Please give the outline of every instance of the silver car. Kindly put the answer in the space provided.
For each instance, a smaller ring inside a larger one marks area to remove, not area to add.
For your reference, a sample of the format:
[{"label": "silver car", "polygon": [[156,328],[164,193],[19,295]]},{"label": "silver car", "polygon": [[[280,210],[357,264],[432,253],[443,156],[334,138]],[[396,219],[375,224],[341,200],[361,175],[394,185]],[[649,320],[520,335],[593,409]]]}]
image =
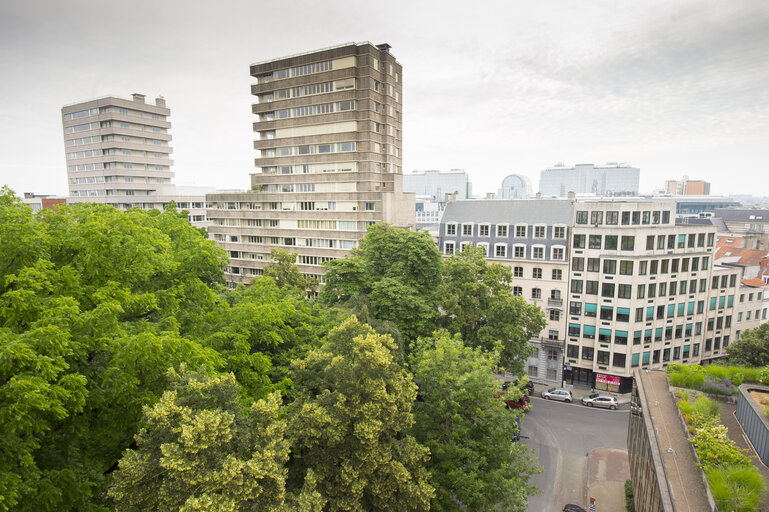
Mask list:
[{"label": "silver car", "polygon": [[547,399],[551,399],[563,401],[569,404],[572,400],[572,393],[566,389],[556,388],[551,388],[541,393],[542,398]]},{"label": "silver car", "polygon": [[615,411],[619,405],[617,399],[614,397],[595,393],[590,395],[586,396],[581,399],[581,404],[591,407],[601,407],[608,408]]}]

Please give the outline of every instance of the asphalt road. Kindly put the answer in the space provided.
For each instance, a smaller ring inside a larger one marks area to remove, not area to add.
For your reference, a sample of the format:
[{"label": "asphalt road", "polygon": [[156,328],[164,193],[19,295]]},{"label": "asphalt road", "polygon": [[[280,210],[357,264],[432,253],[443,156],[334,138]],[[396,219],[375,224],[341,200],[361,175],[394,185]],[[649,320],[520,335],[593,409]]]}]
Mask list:
[{"label": "asphalt road", "polygon": [[582,406],[578,401],[570,404],[546,400],[532,396],[532,408],[525,416],[522,426],[522,441],[532,448],[543,471],[531,480],[542,492],[529,499],[528,512],[560,512],[565,503],[583,504],[587,502],[587,472],[588,454],[596,448],[614,448],[625,449],[629,416],[627,405],[621,406],[619,410],[613,411]]}]

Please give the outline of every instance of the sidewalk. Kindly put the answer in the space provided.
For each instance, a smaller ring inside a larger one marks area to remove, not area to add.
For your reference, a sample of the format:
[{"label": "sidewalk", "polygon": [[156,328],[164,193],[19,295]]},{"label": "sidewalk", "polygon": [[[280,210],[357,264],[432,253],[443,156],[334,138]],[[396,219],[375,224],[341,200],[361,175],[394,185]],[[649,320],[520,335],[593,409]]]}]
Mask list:
[{"label": "sidewalk", "polygon": [[603,512],[620,512],[625,510],[625,492],[624,485],[626,480],[630,479],[630,475],[628,454],[626,450],[610,449],[595,449],[588,455],[588,497],[595,498],[596,510]]}]

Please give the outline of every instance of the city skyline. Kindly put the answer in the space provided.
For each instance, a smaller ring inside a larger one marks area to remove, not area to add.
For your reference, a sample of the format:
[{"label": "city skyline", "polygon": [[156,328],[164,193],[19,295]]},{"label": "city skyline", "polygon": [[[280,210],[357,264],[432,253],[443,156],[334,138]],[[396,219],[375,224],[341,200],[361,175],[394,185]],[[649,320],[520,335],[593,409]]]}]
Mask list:
[{"label": "city skyline", "polygon": [[[711,182],[713,195],[745,193],[769,195],[760,185],[769,157],[764,139],[769,127],[769,56],[769,7],[757,1],[702,5],[694,1],[656,2],[643,4],[562,2],[541,6],[492,2],[483,13],[466,5],[447,11],[432,1],[409,6],[405,15],[388,18],[365,4],[351,10],[345,2],[324,2],[322,10],[307,2],[265,8],[243,2],[226,2],[214,12],[205,4],[136,2],[131,9],[79,1],[62,4],[41,1],[0,6],[0,54],[13,73],[2,82],[0,136],[4,158],[0,164],[0,183],[10,185],[16,192],[67,193],[65,149],[62,142],[61,105],[112,95],[129,98],[133,92],[165,97],[172,112],[176,183],[246,190],[254,169],[249,63],[356,41],[390,44],[404,69],[404,175],[414,170],[465,168],[479,196],[497,190],[506,176],[520,173],[538,184],[540,172],[559,161],[567,164],[625,162],[641,169],[641,192],[649,192],[682,175]],[[407,6],[397,2],[389,7],[396,10]],[[376,15],[379,23],[362,23]]]}]

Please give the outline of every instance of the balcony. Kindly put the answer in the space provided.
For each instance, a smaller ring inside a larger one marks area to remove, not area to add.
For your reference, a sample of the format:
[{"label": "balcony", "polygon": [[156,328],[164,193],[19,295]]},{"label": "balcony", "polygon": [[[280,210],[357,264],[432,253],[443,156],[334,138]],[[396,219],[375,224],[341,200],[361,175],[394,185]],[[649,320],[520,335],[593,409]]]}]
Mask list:
[{"label": "balcony", "polygon": [[555,298],[548,298],[547,301],[547,306],[550,307],[556,307],[561,308],[563,305],[563,299]]},{"label": "balcony", "polygon": [[554,339],[550,339],[549,337],[541,336],[539,338],[539,342],[544,346],[552,347],[563,348],[564,344],[564,340]]}]

